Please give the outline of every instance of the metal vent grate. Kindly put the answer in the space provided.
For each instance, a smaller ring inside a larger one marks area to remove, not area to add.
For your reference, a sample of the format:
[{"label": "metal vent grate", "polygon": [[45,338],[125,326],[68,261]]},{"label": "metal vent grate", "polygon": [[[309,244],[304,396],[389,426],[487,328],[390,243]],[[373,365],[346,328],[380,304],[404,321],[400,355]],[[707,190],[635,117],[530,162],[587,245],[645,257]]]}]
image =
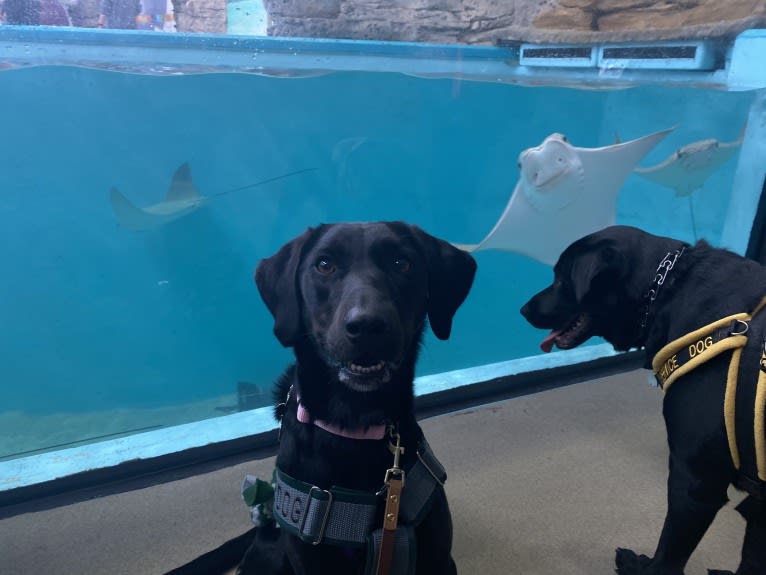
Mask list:
[{"label": "metal vent grate", "polygon": [[519,61],[521,65],[532,66],[575,67],[592,67],[596,65],[597,51],[595,47],[587,46],[545,45],[533,45],[523,44],[520,49]]},{"label": "metal vent grate", "polygon": [[694,59],[697,51],[697,46],[630,46],[628,47],[608,47],[603,49],[602,54],[602,58],[639,59],[675,59],[679,58],[688,59]]},{"label": "metal vent grate", "polygon": [[599,49],[598,62],[600,67],[614,67],[640,69],[672,69],[695,70],[712,70],[716,62],[714,45],[707,42],[675,42],[673,43],[663,43],[628,45],[615,45],[603,46]]}]

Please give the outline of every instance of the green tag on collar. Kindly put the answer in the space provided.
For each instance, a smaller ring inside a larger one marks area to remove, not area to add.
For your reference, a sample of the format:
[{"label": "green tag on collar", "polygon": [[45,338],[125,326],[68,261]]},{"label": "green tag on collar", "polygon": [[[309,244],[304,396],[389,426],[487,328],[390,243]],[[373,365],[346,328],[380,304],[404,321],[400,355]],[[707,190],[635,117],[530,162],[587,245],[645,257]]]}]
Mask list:
[{"label": "green tag on collar", "polygon": [[274,496],[274,490],[271,482],[266,481],[256,477],[254,483],[244,488],[242,492],[242,496],[246,504],[251,507],[271,500]]}]

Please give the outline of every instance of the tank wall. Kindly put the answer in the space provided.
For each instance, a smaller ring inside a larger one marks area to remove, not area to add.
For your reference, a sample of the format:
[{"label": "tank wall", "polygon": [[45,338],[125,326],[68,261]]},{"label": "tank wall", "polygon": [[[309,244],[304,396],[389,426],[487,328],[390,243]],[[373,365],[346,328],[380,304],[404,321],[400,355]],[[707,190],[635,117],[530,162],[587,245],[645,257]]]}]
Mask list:
[{"label": "tank wall", "polygon": [[[36,67],[1,73],[0,206],[0,348],[4,394],[0,415],[17,429],[19,417],[91,412],[113,413],[168,408],[157,426],[222,415],[236,403],[237,383],[246,381],[267,389],[291,358],[272,335],[272,321],[253,284],[252,273],[257,263],[310,225],[341,220],[407,220],[448,241],[476,244],[499,219],[519,177],[519,153],[558,131],[579,147],[606,146],[677,126],[640,164],[657,165],[680,147],[707,138],[735,141],[743,130],[753,94],[651,86],[607,91],[530,87],[450,79],[430,80],[389,73],[338,73],[306,78],[278,78],[239,74],[148,76],[72,67]],[[449,342],[426,336],[418,374],[422,375],[534,355],[544,334],[528,326],[517,310],[552,278],[550,267],[516,252],[478,251],[479,270],[472,293],[458,313]],[[616,221],[692,241],[702,237],[718,244],[732,194],[731,188],[738,161],[736,155],[719,168],[689,198],[632,174],[619,194]],[[109,197],[113,186],[140,208],[163,200],[175,169],[187,161],[199,193],[210,198],[201,209],[154,229],[138,232],[119,227]],[[43,447],[48,438],[17,440],[3,451]],[[253,188],[228,191],[305,168],[311,170]],[[66,441],[110,431],[100,428],[74,432]],[[554,218],[539,234],[558,234]],[[141,417],[130,416],[131,425],[140,426]]]}]

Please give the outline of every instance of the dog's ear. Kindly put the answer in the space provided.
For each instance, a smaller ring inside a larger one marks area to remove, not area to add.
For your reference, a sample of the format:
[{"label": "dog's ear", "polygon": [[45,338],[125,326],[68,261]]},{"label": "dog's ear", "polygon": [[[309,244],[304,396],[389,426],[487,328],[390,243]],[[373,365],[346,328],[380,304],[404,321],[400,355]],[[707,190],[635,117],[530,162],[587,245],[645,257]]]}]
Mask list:
[{"label": "dog's ear", "polygon": [[431,329],[438,338],[444,340],[449,338],[454,315],[467,296],[472,285],[477,267],[475,260],[470,254],[441,239],[432,236],[412,225],[415,235],[423,246],[427,262],[429,295],[427,312]]},{"label": "dog's ear", "polygon": [[317,230],[308,228],[304,233],[283,246],[275,255],[261,260],[256,269],[254,278],[260,294],[264,302],[274,318],[274,334],[283,346],[290,347],[295,344],[302,330],[301,307],[301,299],[297,283],[297,274],[306,246]]},{"label": "dog's ear", "polygon": [[576,259],[572,265],[571,276],[577,303],[581,302],[589,292],[596,278],[608,274],[620,279],[624,274],[627,263],[622,253],[609,245],[602,245],[593,248]]}]

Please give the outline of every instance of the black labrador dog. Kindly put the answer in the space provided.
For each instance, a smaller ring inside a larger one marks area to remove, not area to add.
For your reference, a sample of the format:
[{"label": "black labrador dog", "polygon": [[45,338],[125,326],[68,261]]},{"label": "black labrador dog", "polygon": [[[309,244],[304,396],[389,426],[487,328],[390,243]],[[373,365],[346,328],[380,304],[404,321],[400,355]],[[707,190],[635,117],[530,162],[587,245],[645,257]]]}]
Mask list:
[{"label": "black labrador dog", "polygon": [[262,298],[275,319],[274,333],[282,345],[293,348],[296,360],[277,385],[281,429],[273,510],[279,529],[260,528],[239,567],[239,573],[276,574],[375,573],[387,499],[387,472],[395,467],[405,470],[392,572],[443,575],[457,573],[451,554],[452,532],[451,517],[443,487],[444,472],[428,447],[414,414],[413,382],[416,361],[427,320],[437,338],[448,339],[454,315],[470,291],[477,265],[470,255],[412,225],[397,222],[327,224],[311,228],[259,264],[254,277]]},{"label": "black labrador dog", "polygon": [[737,575],[766,575],[766,442],[763,425],[765,395],[756,398],[757,386],[766,394],[766,380],[758,376],[765,366],[766,313],[757,313],[766,294],[766,268],[753,261],[701,241],[692,246],[673,238],[655,236],[632,227],[613,226],[574,241],[561,255],[554,268],[554,283],[532,297],[520,310],[524,317],[535,327],[553,330],[540,346],[546,353],[555,345],[562,349],[574,348],[593,336],[602,336],[619,351],[645,347],[647,367],[653,369],[665,392],[663,410],[670,449],[667,516],[653,559],[626,549],[618,549],[616,559],[619,574],[679,575],[720,508],[727,502],[727,488],[731,484],[750,493],[737,508],[748,522]]}]

